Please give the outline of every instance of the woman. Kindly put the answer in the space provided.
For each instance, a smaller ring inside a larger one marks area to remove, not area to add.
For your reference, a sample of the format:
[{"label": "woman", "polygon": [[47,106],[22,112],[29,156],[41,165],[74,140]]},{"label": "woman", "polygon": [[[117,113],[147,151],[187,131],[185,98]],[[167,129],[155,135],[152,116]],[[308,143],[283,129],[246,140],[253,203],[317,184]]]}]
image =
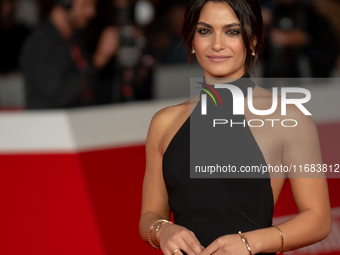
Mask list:
[{"label": "woman", "polygon": [[[235,254],[242,255],[280,252],[299,248],[324,239],[331,232],[331,217],[326,178],[289,178],[299,214],[293,218],[276,226],[271,225],[273,209],[287,177],[255,179],[191,179],[188,173],[189,161],[190,137],[188,120],[191,114],[197,113],[198,103],[192,113],[190,109],[191,101],[165,108],[156,113],[151,122],[146,143],[146,168],[143,186],[142,210],[139,227],[141,238],[155,248],[160,248],[165,255],[200,254],[204,255]],[[217,78],[234,78],[234,82],[243,92],[247,91],[239,78],[246,78],[246,85],[252,87],[253,104],[256,109],[269,109],[271,105],[271,92],[252,84],[248,78],[263,47],[261,10],[257,0],[231,0],[219,1],[195,0],[190,3],[186,11],[184,25],[182,30],[187,46],[189,60],[193,60],[190,54],[195,54],[204,72],[204,77],[212,85]],[[237,139],[243,142],[225,143],[230,160],[240,159],[278,166],[282,165],[321,164],[322,162],[316,128],[311,118],[302,114],[298,107],[288,106],[286,119],[297,119],[298,124],[293,131],[279,125],[274,128],[269,125],[258,128],[248,127],[241,130]],[[265,119],[269,116],[255,116],[246,108],[244,114],[245,119]],[[281,117],[280,107],[269,117],[277,119]],[[174,214],[175,225],[169,222],[171,210]],[[234,139],[228,134],[234,129],[230,129],[222,135]]]}]

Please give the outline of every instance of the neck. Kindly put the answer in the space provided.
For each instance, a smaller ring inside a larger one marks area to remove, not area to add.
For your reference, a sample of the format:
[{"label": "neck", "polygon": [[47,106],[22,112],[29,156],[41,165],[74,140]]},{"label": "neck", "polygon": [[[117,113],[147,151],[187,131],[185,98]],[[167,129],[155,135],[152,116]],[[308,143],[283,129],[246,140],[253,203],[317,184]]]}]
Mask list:
[{"label": "neck", "polygon": [[247,71],[245,71],[242,76],[238,77],[235,78],[234,76],[233,78],[227,77],[220,78],[214,77],[205,77],[204,75],[204,79],[207,84],[221,84],[230,83],[241,78],[248,78],[250,77]]},{"label": "neck", "polygon": [[54,7],[50,15],[50,19],[57,29],[65,39],[67,39],[71,38],[73,33],[73,29],[68,19],[68,16],[66,10],[65,11],[62,7],[56,6],[58,7]]}]

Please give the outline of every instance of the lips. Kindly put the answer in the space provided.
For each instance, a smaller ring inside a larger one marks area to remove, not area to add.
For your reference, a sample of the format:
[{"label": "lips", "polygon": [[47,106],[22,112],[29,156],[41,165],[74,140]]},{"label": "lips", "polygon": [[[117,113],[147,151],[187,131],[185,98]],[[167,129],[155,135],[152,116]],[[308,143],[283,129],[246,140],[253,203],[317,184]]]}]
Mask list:
[{"label": "lips", "polygon": [[231,57],[230,56],[220,55],[211,55],[207,57],[209,58],[209,60],[213,62],[217,62],[217,63],[226,61],[227,60]]}]

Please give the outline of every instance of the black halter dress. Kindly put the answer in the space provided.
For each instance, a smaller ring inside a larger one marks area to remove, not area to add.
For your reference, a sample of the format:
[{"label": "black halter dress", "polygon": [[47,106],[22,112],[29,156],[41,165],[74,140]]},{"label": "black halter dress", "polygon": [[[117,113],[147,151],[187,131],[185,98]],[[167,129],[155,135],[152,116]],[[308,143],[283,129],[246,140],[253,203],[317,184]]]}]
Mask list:
[{"label": "black halter dress", "polygon": [[[273,195],[268,174],[263,175],[263,178],[190,178],[190,146],[202,146],[202,156],[219,154],[215,153],[216,148],[223,148],[223,161],[226,164],[230,163],[238,168],[242,165],[266,165],[265,159],[248,126],[237,125],[233,128],[222,127],[218,129],[211,127],[210,132],[204,129],[204,134],[200,135],[205,139],[196,139],[190,142],[190,126],[197,123],[189,120],[195,116],[195,121],[200,120],[201,106],[199,102],[172,139],[163,156],[163,175],[168,195],[168,203],[173,213],[175,223],[183,226],[194,232],[201,244],[206,247],[218,237],[229,234],[236,234],[240,231],[245,232],[271,226],[274,207]],[[223,103],[226,119],[236,118],[232,114],[232,99],[230,91],[226,89],[216,89]],[[248,87],[254,88],[255,84],[251,81],[248,72],[242,78],[230,83],[240,88],[246,98]],[[216,106],[208,100],[208,111]],[[237,116],[237,121],[245,119],[244,115]],[[214,138],[218,132],[218,141]]]}]

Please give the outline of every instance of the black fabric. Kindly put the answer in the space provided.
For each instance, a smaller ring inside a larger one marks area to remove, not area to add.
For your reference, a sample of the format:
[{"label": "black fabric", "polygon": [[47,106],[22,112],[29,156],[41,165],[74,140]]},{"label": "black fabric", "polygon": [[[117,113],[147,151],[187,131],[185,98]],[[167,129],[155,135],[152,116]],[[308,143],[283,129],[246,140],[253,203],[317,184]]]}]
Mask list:
[{"label": "black fabric", "polygon": [[[86,91],[93,89],[95,83],[96,71],[92,65],[90,58],[76,32],[70,40],[65,40],[55,26],[48,20],[36,29],[29,37],[25,43],[20,60],[21,68],[24,76],[25,86],[26,109],[40,109],[69,108],[93,104],[94,97],[91,99],[86,98]],[[70,51],[75,44],[80,49],[82,56],[86,61],[86,68],[80,68],[75,61],[74,57]]]},{"label": "black fabric", "polygon": [[[243,164],[267,164],[248,126],[244,127],[240,125],[232,129],[212,129],[212,132],[220,132],[219,141],[214,140],[212,135],[205,133],[201,135],[205,137],[201,145],[196,141],[190,141],[190,125],[197,124],[189,120],[194,117],[198,120],[201,110],[199,102],[191,114],[177,132],[171,141],[163,156],[163,174],[169,199],[168,203],[174,215],[175,223],[183,226],[194,232],[201,244],[206,247],[218,237],[229,234],[235,234],[239,231],[245,232],[271,226],[274,207],[273,197],[269,175],[265,175],[261,178],[232,178],[196,179],[190,178],[190,146],[202,146],[202,157],[213,154],[222,147],[225,153],[223,159],[224,164],[232,163],[239,166]],[[220,95],[226,115],[226,118],[233,118],[231,109],[232,101],[227,89],[216,89]],[[255,84],[250,80],[248,72],[242,78],[230,83],[237,86],[247,95],[247,87],[255,88]],[[208,104],[209,111],[213,107]],[[244,119],[244,115],[238,117]]]},{"label": "black fabric", "polygon": [[23,42],[28,35],[30,31],[26,26],[20,24],[16,24],[9,28],[5,28],[0,25],[0,39],[1,37],[0,44],[0,73],[5,73],[13,71],[19,71],[19,63],[18,65],[19,56]]}]

